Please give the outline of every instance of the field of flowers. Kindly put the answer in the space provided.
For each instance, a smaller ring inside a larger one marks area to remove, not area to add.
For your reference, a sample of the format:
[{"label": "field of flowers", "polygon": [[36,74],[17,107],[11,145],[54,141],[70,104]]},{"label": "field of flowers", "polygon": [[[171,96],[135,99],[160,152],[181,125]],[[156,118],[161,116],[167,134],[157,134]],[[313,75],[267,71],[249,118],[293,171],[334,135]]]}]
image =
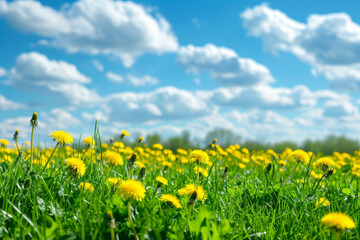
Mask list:
[{"label": "field of flowers", "polygon": [[4,138],[0,140],[0,239],[185,239],[360,239],[359,221],[360,211],[359,191],[360,171],[360,152],[356,151],[353,155],[335,152],[330,156],[299,150],[288,149],[280,153],[269,150],[252,152],[235,144],[222,149],[215,138],[206,149],[178,149],[175,153],[159,144],[146,146],[144,138],[140,138],[136,147],[126,147],[121,140],[130,134],[123,129],[120,139],[104,142],[96,125],[94,135],[77,141],[68,132],[56,131],[49,136],[54,140],[54,148],[40,149],[33,139],[37,124],[37,113],[31,117],[32,136],[28,144],[17,142],[21,132],[15,129],[12,142]]}]

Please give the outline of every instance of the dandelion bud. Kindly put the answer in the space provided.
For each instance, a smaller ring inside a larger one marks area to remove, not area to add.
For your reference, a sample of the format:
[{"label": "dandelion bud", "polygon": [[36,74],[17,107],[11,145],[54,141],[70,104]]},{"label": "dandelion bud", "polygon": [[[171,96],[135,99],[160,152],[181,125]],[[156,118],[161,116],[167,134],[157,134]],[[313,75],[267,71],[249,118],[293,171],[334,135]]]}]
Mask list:
[{"label": "dandelion bud", "polygon": [[18,140],[18,137],[19,131],[17,128],[13,136],[13,140],[16,141]]},{"label": "dandelion bud", "polygon": [[197,198],[197,193],[195,190],[191,195],[189,200],[187,204],[189,206],[194,206]]},{"label": "dandelion bud", "polygon": [[33,114],[30,122],[32,127],[37,127],[38,125],[38,123],[37,112],[34,112]]},{"label": "dandelion bud", "polygon": [[140,143],[145,139],[142,137],[140,137],[138,141],[138,143]]},{"label": "dandelion bud", "polygon": [[282,185],[283,181],[283,177],[280,178],[280,182]]},{"label": "dandelion bud", "polygon": [[267,173],[269,173],[272,167],[272,164],[270,163],[266,166],[265,171]]},{"label": "dandelion bud", "polygon": [[333,174],[334,170],[332,169],[330,169],[325,175],[325,177],[329,177]]},{"label": "dandelion bud", "polygon": [[137,157],[138,156],[134,153],[133,153],[128,162],[128,165],[129,167],[134,165],[135,161]]},{"label": "dandelion bud", "polygon": [[114,138],[110,138],[110,145],[114,140]]},{"label": "dandelion bud", "polygon": [[226,166],[223,174],[223,178],[227,178],[228,176],[228,172],[229,168],[230,167]]},{"label": "dandelion bud", "polygon": [[145,167],[141,168],[139,175],[139,178],[142,178],[142,180],[145,176]]},{"label": "dandelion bud", "polygon": [[111,229],[115,229],[116,227],[115,220],[113,216],[112,211],[109,210],[107,213],[108,222],[107,223],[107,227]]}]

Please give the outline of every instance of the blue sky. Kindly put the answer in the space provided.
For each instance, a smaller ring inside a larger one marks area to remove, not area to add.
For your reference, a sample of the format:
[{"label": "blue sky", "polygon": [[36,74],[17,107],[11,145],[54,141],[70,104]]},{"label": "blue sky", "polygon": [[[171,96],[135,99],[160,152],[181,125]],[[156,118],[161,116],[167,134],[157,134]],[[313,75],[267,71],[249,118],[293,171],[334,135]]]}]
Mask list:
[{"label": "blue sky", "polygon": [[248,139],[257,139],[268,142],[287,140],[300,142],[307,138],[322,138],[330,134],[342,134],[359,140],[360,132],[359,94],[360,88],[360,16],[356,10],[360,8],[360,3],[353,1],[208,1],[117,1],[109,0],[49,1],[10,1],[0,0],[0,137],[10,139],[15,128],[21,129],[23,139],[28,139],[29,133],[28,121],[34,111],[38,111],[41,124],[37,132],[42,139],[55,130],[67,130],[75,136],[92,134],[94,123],[98,119],[103,136],[109,137],[124,129],[144,135],[155,132],[170,136],[188,129],[196,138],[202,138],[210,130],[220,127],[230,129]]}]

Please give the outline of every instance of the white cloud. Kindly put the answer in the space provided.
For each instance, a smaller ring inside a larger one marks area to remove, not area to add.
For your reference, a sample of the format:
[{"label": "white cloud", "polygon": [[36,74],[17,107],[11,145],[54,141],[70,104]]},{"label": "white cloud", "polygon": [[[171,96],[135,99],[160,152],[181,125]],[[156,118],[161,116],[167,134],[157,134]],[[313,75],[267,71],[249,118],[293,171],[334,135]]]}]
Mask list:
[{"label": "white cloud", "polygon": [[26,108],[26,105],[9,100],[5,98],[6,97],[0,94],[0,110],[16,110]]},{"label": "white cloud", "polygon": [[7,72],[7,70],[1,67],[0,68],[0,77],[6,76]]},{"label": "white cloud", "polygon": [[177,120],[201,117],[211,114],[211,110],[205,102],[190,92],[172,87],[162,87],[150,92],[144,93],[124,92],[111,95],[106,97],[104,101],[107,106],[103,108],[108,115],[108,118],[115,122],[144,122],[166,120]]},{"label": "white cloud", "polygon": [[0,136],[9,140],[11,140],[14,134],[16,129],[19,129],[19,138],[25,141],[29,139],[29,131],[30,133],[31,129],[29,126],[31,116],[29,117],[23,117],[9,118],[4,120],[0,122],[0,126],[2,126],[0,129]]},{"label": "white cloud", "polygon": [[124,77],[118,74],[112,72],[108,72],[107,71],[106,76],[110,81],[117,83],[122,83],[129,82],[131,85],[136,86],[155,85],[159,83],[159,80],[155,77],[154,77],[147,75],[140,77],[135,76],[131,74],[127,74],[126,77]]},{"label": "white cloud", "polygon": [[106,72],[106,77],[111,81],[117,83],[121,83],[125,80],[124,79],[121,75],[111,72]]},{"label": "white cloud", "polygon": [[274,88],[267,85],[254,86],[256,87],[243,88],[239,87],[235,88],[219,88],[212,91],[204,92],[199,92],[202,97],[220,106],[228,106],[251,109],[249,108],[266,109],[286,109],[291,110],[301,108],[306,108],[314,106],[316,103],[317,98],[315,94],[309,90],[306,86],[296,86],[292,89],[288,88]]},{"label": "white cloud", "polygon": [[181,67],[182,67],[188,72],[199,74],[202,72],[209,72],[212,78],[216,80],[218,83],[235,86],[247,86],[273,82],[274,79],[269,70],[264,65],[260,64],[249,58],[241,58],[231,49],[223,47],[218,47],[212,44],[208,44],[203,47],[196,47],[192,45],[181,47],[178,53],[178,61]]},{"label": "white cloud", "polygon": [[[246,131],[244,137],[248,140],[260,140],[274,142],[274,141],[289,140],[299,129],[297,125],[295,120],[292,120],[278,114],[278,113],[271,111],[265,111],[253,110],[249,112],[241,113],[235,110],[225,115],[227,118],[233,121],[236,126],[241,126],[245,127]],[[296,142],[298,140],[292,140]]]},{"label": "white cloud", "polygon": [[159,14],[154,14],[139,4],[128,1],[98,0],[80,0],[70,4],[64,5],[60,11],[53,9],[35,1],[16,1],[12,2],[0,1],[0,16],[6,19],[13,27],[25,32],[34,33],[51,39],[48,44],[56,47],[63,48],[72,53],[78,52],[82,52],[94,55],[102,54],[107,55],[114,55],[120,58],[124,65],[128,67],[132,65],[137,57],[145,53],[154,53],[159,54],[176,51],[178,47],[178,43],[176,38],[172,32],[170,24]]},{"label": "white cloud", "polygon": [[240,14],[244,26],[250,35],[262,38],[264,47],[267,50],[274,53],[279,50],[283,51],[290,52],[302,60],[311,64],[313,75],[322,74],[331,82],[332,86],[356,90],[360,90],[360,26],[352,21],[351,17],[345,13],[337,13],[321,15],[313,14],[309,16],[306,23],[301,23],[290,18],[280,11],[272,9],[267,4],[262,4],[246,10]]},{"label": "white cloud", "polygon": [[108,116],[104,113],[101,111],[95,111],[94,113],[90,113],[84,112],[82,113],[82,117],[88,122],[92,122],[92,123],[96,121],[97,119],[97,121],[106,122],[104,123],[108,122]]},{"label": "white cloud", "polygon": [[127,76],[128,80],[133,84],[131,85],[137,86],[154,85],[158,84],[159,82],[157,78],[147,75],[146,75],[142,77],[137,77],[133,75],[129,74]]},{"label": "white cloud", "polygon": [[91,79],[79,72],[75,66],[67,62],[48,59],[46,56],[36,52],[22,53],[17,59],[15,65],[8,73],[5,83],[25,92],[30,92],[40,94],[66,104],[75,105],[86,103],[94,103],[100,100],[99,95],[94,91],[88,89],[82,84],[91,82]]},{"label": "white cloud", "polygon": [[98,60],[93,59],[92,61],[91,61],[94,66],[98,71],[102,72],[104,69],[103,63],[102,65]]},{"label": "white cloud", "polygon": [[79,126],[81,123],[81,121],[75,117],[69,112],[64,110],[65,109],[54,109],[50,111],[50,112],[42,114],[41,119],[42,120],[44,121],[43,128],[50,132],[58,130],[66,130],[73,127]]},{"label": "white cloud", "polygon": [[[49,112],[38,112],[38,116],[39,124],[35,131],[34,138],[37,144],[39,138],[40,140],[40,144],[49,143],[52,139],[48,136],[54,131],[59,130],[63,130],[68,131],[72,128],[81,125],[81,121],[75,117],[69,112],[62,109],[53,109]],[[11,139],[16,129],[19,129],[19,145],[23,144],[26,141],[30,141],[30,131],[31,133],[30,121],[32,113],[28,112],[26,117],[22,116],[14,118],[8,118],[4,120],[0,121],[0,135],[9,140]],[[82,130],[78,128],[78,135]],[[74,138],[76,134],[70,133]]]},{"label": "white cloud", "polygon": [[358,117],[359,115],[359,109],[350,102],[348,101],[336,101],[330,100],[325,103],[323,114],[324,117],[340,118],[345,117]]}]

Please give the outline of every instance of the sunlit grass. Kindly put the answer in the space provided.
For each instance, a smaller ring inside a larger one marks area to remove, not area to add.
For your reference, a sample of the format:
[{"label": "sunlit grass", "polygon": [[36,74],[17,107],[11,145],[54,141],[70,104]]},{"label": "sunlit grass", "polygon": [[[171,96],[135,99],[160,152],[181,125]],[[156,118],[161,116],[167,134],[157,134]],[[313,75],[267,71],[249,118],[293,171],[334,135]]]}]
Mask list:
[{"label": "sunlit grass", "polygon": [[[353,155],[336,153],[325,158],[320,154],[287,149],[280,154],[270,150],[253,152],[234,144],[222,149],[214,139],[207,149],[180,149],[176,152],[163,148],[161,144],[146,146],[141,138],[135,148],[126,147],[119,139],[105,143],[101,138],[99,129],[95,126],[94,136],[72,142],[67,134],[62,132],[50,135],[55,139],[54,148],[41,149],[17,143],[17,139],[21,132],[15,131],[13,148],[7,140],[0,140],[0,237],[4,239],[100,239],[300,239],[360,239],[359,223],[360,209],[359,199],[360,153],[356,151]],[[323,218],[327,213],[340,212],[347,215],[346,221]],[[130,134],[124,130],[121,139]]]}]

